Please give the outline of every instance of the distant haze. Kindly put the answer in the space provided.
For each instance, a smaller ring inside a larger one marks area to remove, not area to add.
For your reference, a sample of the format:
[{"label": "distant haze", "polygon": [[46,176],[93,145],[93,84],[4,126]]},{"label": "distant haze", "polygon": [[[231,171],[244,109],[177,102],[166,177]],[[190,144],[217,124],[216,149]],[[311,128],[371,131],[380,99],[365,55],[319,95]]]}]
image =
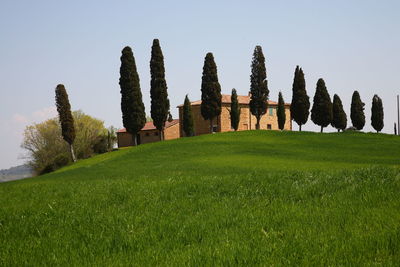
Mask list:
[{"label": "distant haze", "polygon": [[[152,40],[158,37],[164,54],[167,81],[173,117],[177,117],[177,105],[182,103],[187,92],[191,100],[199,100],[203,61],[207,52],[213,52],[223,93],[228,94],[233,87],[242,95],[248,94],[251,57],[255,45],[261,45],[265,54],[271,100],[277,100],[280,89],[286,101],[290,103],[294,69],[299,64],[305,72],[308,93],[312,102],[318,77],[324,78],[332,99],[335,92],[341,97],[349,122],[351,94],[355,90],[359,90],[362,100],[366,103],[366,126],[363,131],[372,131],[370,124],[370,113],[372,97],[376,93],[382,98],[385,111],[385,133],[393,133],[393,124],[396,119],[395,95],[400,93],[399,83],[400,39],[400,1],[310,1],[93,1],[19,1],[3,0],[0,4],[0,91],[0,169],[21,164],[24,151],[20,147],[23,130],[27,125],[56,116],[54,105],[54,89],[58,83],[63,83],[68,91],[73,110],[79,109],[92,116],[104,120],[106,125],[122,126],[120,106],[119,79],[120,54],[123,47],[129,45],[134,51],[147,113],[150,114],[149,88],[150,84],[149,62]],[[319,130],[310,120],[303,130]],[[299,128],[294,122],[294,131]]]}]

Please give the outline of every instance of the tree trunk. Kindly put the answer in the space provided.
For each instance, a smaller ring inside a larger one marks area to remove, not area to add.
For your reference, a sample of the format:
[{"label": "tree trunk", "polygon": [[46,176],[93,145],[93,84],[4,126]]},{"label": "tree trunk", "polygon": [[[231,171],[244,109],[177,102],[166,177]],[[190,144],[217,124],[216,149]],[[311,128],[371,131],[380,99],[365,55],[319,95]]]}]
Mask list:
[{"label": "tree trunk", "polygon": [[111,135],[109,130],[106,132],[108,133],[107,136],[107,151],[110,152],[112,150],[111,145]]},{"label": "tree trunk", "polygon": [[214,120],[210,119],[210,133],[213,133],[213,125],[212,121]]},{"label": "tree trunk", "polygon": [[259,116],[255,118],[257,119],[256,123],[256,130],[259,130],[260,128],[260,117]]},{"label": "tree trunk", "polygon": [[164,128],[162,128],[162,130],[160,132],[160,141],[163,141],[164,139]]},{"label": "tree trunk", "polygon": [[323,126],[321,126],[321,128],[320,132],[323,133]]},{"label": "tree trunk", "polygon": [[137,133],[134,135],[132,135],[134,144],[134,146],[137,146]]},{"label": "tree trunk", "polygon": [[73,145],[71,144],[69,144],[70,148],[71,157],[73,162],[76,162],[75,151],[74,153]]},{"label": "tree trunk", "polygon": [[300,133],[302,130],[302,125],[300,123],[299,128]]},{"label": "tree trunk", "polygon": [[340,132],[340,129],[337,129],[338,132]]}]

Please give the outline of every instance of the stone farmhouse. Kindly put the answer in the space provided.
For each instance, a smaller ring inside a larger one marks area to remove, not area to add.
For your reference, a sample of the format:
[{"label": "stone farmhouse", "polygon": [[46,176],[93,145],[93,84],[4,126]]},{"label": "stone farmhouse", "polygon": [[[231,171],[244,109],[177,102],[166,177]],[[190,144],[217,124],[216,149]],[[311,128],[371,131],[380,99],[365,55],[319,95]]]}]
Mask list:
[{"label": "stone farmhouse", "polygon": [[[160,141],[159,131],[156,128],[152,122],[146,122],[146,123],[137,136],[137,140],[138,144],[143,144],[155,142]],[[180,133],[179,120],[175,119],[170,122],[168,121],[166,122],[164,132],[164,139],[167,140],[176,139],[180,137]],[[118,147],[122,147],[133,146],[134,142],[131,134],[127,132],[125,128],[118,130],[117,133]]]},{"label": "stone farmhouse", "polygon": [[[249,130],[256,129],[256,117],[251,114],[249,104],[250,100],[250,96],[242,96],[238,95],[238,100],[241,111],[238,131]],[[213,132],[222,132],[233,131],[230,124],[230,116],[229,112],[231,103],[231,95],[222,95],[222,108],[220,116],[218,118],[214,119]],[[194,124],[195,135],[207,134],[210,133],[210,122],[203,119],[201,112],[201,100],[197,101],[191,102]],[[277,118],[277,109],[278,103],[273,101],[268,101],[268,106],[266,114],[260,118],[260,129],[269,130],[279,130]],[[285,103],[286,119],[284,130],[292,130],[292,123],[290,115],[290,104]],[[183,105],[179,105],[179,118],[181,122],[183,118]],[[182,125],[180,125],[180,136],[185,136],[184,134]]]},{"label": "stone farmhouse", "polygon": [[[251,114],[249,104],[250,100],[250,96],[238,96],[238,100],[241,111],[238,131],[257,129],[255,128],[256,118]],[[231,101],[231,95],[222,95],[222,108],[220,116],[214,119],[213,132],[222,132],[233,131],[230,125],[230,116],[229,112]],[[195,135],[210,134],[210,125],[209,121],[204,120],[200,110],[201,100],[197,101],[191,102],[194,124]],[[176,139],[185,136],[181,123],[183,120],[183,105],[179,105],[177,108],[179,109],[179,120],[174,120],[170,122],[166,122],[164,133],[165,140]],[[278,130],[277,113],[277,109],[278,103],[273,101],[268,101],[268,106],[266,114],[260,119],[260,129],[269,130]],[[159,133],[152,122],[147,122],[138,134],[137,138],[138,144],[142,144],[160,141]],[[118,142],[118,147],[133,146],[133,141],[132,136],[124,129],[122,129],[117,132]],[[285,103],[286,121],[284,129],[287,130],[292,130],[292,121],[290,115],[290,104]]]}]

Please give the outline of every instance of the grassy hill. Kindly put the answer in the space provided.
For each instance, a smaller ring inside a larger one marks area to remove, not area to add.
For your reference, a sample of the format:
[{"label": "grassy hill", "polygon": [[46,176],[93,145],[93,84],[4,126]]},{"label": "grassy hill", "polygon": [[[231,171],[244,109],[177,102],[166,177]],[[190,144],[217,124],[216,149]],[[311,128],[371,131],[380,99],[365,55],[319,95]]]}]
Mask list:
[{"label": "grassy hill", "polygon": [[327,134],[265,131],[248,131],[244,132],[216,134],[150,144],[124,149],[81,161],[51,174],[31,179],[0,184],[0,265],[135,265],[139,266],[168,265],[298,265],[397,265],[400,261],[400,138],[391,135],[354,133]]}]

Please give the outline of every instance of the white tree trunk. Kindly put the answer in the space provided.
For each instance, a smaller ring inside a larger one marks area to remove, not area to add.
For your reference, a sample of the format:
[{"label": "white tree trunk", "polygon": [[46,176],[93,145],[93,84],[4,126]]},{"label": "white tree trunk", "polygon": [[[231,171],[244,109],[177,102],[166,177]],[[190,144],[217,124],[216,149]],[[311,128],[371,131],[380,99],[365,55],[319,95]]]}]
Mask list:
[{"label": "white tree trunk", "polygon": [[72,144],[68,145],[70,146],[70,150],[71,156],[73,162],[76,162],[76,159],[74,149]]}]

